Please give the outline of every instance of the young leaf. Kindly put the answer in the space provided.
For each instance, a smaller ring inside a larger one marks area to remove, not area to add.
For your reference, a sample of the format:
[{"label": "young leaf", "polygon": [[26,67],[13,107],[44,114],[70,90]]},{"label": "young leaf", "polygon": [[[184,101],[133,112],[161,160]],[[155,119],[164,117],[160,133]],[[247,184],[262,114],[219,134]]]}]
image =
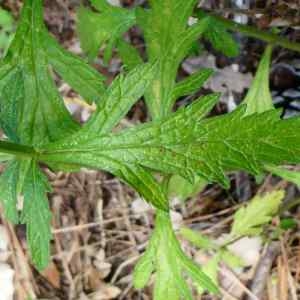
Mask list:
[{"label": "young leaf", "polygon": [[50,244],[51,234],[50,225],[51,215],[48,204],[47,193],[51,190],[46,177],[39,169],[35,162],[31,162],[33,163],[28,171],[23,190],[24,196],[24,205],[20,221],[26,224],[27,232],[27,237],[32,258],[39,271],[48,265],[50,256]]},{"label": "young leaf", "polygon": [[112,52],[114,46],[123,33],[127,31],[135,22],[135,11],[116,7],[103,5],[103,1],[93,1],[96,8],[101,8],[102,13],[97,13],[83,7],[80,8],[78,12],[78,31],[82,49],[87,53],[90,59],[94,59],[96,56],[100,48],[104,43],[108,43],[105,58],[106,63],[110,59]]},{"label": "young leaf", "polygon": [[272,51],[272,47],[270,44],[266,49],[260,62],[253,82],[243,102],[247,104],[246,113],[248,115],[255,113],[261,113],[268,110],[274,109],[272,98],[269,86],[269,76],[270,66]]},{"label": "young leaf", "polygon": [[234,236],[242,236],[247,235],[251,236],[260,234],[262,230],[264,225],[270,222],[272,218],[277,211],[284,197],[284,191],[281,190],[269,193],[263,196],[257,196],[251,200],[250,204],[245,207],[241,208],[235,213],[231,233]]}]

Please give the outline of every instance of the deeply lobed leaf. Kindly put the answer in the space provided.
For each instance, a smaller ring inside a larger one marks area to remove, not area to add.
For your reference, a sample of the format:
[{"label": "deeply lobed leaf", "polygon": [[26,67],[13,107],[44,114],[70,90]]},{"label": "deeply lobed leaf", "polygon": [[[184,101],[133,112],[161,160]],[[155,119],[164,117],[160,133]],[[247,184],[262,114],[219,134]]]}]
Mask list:
[{"label": "deeply lobed leaf", "polygon": [[[49,189],[45,178],[32,159],[35,155],[32,146],[53,141],[75,132],[79,129],[79,125],[75,123],[68,112],[51,76],[50,64],[75,90],[80,90],[81,94],[90,102],[99,101],[104,90],[103,79],[97,72],[80,59],[61,48],[46,30],[43,21],[42,0],[25,0],[20,20],[15,37],[5,57],[0,65],[0,124],[9,140],[14,143],[12,147],[16,149],[26,149],[26,155],[17,156],[23,151],[16,153],[16,160],[12,155],[4,173],[0,178],[0,188],[1,198],[6,216],[15,223],[21,222],[27,224],[27,237],[33,260],[38,268],[42,268],[46,266],[49,260],[50,222],[50,214],[46,194]],[[20,218],[17,208],[18,199],[20,195],[24,196],[24,202],[23,211]]]},{"label": "deeply lobed leaf", "polygon": [[231,235],[239,237],[245,235],[255,235],[259,234],[262,230],[262,226],[269,222],[277,211],[284,197],[284,191],[280,190],[269,193],[263,196],[256,196],[247,207],[242,208],[237,211],[234,216],[234,221],[232,226]]},{"label": "deeply lobed leaf", "polygon": [[199,121],[200,116],[208,111],[216,101],[217,96],[213,95],[198,101],[167,118],[140,126],[114,134],[104,135],[91,134],[87,135],[77,135],[63,141],[48,145],[42,150],[41,159],[47,162],[58,161],[69,163],[76,163],[90,167],[102,168],[113,173],[114,169],[110,161],[117,161],[121,164],[139,165],[157,171],[169,174],[175,173],[192,180],[194,172],[210,181],[217,181],[227,188],[229,184],[225,175],[226,171],[243,170],[256,174],[260,172],[265,164],[299,163],[300,145],[300,139],[297,139],[297,129],[300,123],[300,118],[285,120],[280,119],[277,111],[271,111],[261,114],[255,114],[245,117],[243,107],[235,112],[222,116]]}]

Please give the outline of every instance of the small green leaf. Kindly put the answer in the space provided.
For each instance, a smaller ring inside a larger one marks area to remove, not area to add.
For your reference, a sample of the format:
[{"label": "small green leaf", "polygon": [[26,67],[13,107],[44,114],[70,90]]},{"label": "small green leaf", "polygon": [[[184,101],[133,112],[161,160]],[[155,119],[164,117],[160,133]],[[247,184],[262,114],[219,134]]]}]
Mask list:
[{"label": "small green leaf", "polygon": [[277,212],[282,201],[284,197],[284,191],[282,190],[266,193],[264,196],[257,196],[253,198],[249,204],[245,207],[241,208],[235,213],[231,233],[234,236],[249,236],[258,235],[262,232],[263,226],[270,222],[272,218]]},{"label": "small green leaf", "polygon": [[280,228],[284,230],[287,230],[292,229],[297,227],[298,225],[297,221],[293,218],[285,218],[280,220]]},{"label": "small green leaf", "polygon": [[270,110],[275,109],[272,101],[272,97],[269,86],[269,76],[271,59],[272,51],[272,45],[268,45],[262,57],[260,62],[253,82],[244,100],[247,105],[246,112],[246,116],[255,113],[261,113]]}]

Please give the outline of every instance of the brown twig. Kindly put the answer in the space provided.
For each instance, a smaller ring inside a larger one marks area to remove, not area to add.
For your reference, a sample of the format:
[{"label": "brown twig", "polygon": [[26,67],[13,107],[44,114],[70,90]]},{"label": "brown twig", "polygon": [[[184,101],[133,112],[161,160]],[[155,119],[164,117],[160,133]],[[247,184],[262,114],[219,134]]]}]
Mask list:
[{"label": "brown twig", "polygon": [[[275,260],[278,255],[280,250],[280,246],[279,242],[271,242],[268,246],[266,250],[264,255],[263,255],[258,263],[254,276],[254,277],[250,285],[250,289],[253,294],[259,299],[263,299],[263,295],[266,289],[267,282],[268,276],[272,267],[273,261]],[[251,300],[253,299],[248,296],[246,296],[245,300]]]}]

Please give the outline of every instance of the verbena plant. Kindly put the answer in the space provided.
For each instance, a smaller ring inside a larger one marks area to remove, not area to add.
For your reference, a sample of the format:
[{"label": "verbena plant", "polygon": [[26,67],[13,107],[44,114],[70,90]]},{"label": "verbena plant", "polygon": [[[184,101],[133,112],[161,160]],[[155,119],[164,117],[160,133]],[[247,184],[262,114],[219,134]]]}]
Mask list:
[{"label": "verbena plant", "polygon": [[[192,26],[187,25],[197,0],[149,0],[150,8],[129,10],[111,6],[105,0],[94,0],[90,2],[96,11],[84,8],[80,8],[78,28],[83,48],[92,60],[102,45],[106,44],[104,56],[107,62],[116,46],[128,72],[117,77],[108,88],[104,83],[105,78],[80,58],[64,50],[47,31],[43,21],[42,0],[25,0],[16,35],[0,67],[0,124],[7,138],[0,141],[1,158],[6,164],[6,168],[0,179],[0,193],[6,217],[14,223],[26,224],[28,244],[34,264],[39,269],[45,268],[49,263],[51,234],[50,225],[51,216],[47,199],[47,192],[51,191],[48,181],[40,168],[41,163],[55,170],[76,171],[83,167],[104,170],[113,174],[130,185],[158,210],[155,228],[146,251],[135,269],[134,284],[139,289],[146,285],[152,273],[156,273],[154,299],[192,299],[192,294],[185,280],[188,275],[197,286],[214,293],[218,291],[215,283],[182,250],[173,230],[169,215],[168,182],[172,175],[179,176],[191,183],[201,178],[209,182],[217,182],[225,188],[229,188],[229,181],[225,173],[241,169],[252,174],[259,174],[266,168],[275,168],[279,165],[300,163],[300,118],[281,120],[280,113],[271,106],[259,111],[249,110],[262,95],[257,94],[233,112],[218,117],[204,118],[218,101],[219,94],[210,94],[194,101],[189,105],[172,113],[177,98],[194,93],[212,74],[212,70],[201,70],[182,81],[176,82],[178,67],[201,36],[210,41],[216,49],[228,55],[237,55],[238,47],[224,27],[224,20],[209,16],[199,10],[195,15],[198,21]],[[52,78],[53,70],[89,103],[96,102],[97,110],[85,124],[80,125],[74,121],[66,109]],[[134,103],[144,95],[152,121],[127,129],[112,133],[112,130],[127,113]],[[148,63],[144,62],[136,50],[121,37],[132,25],[138,25],[143,31],[146,43]],[[279,38],[278,43],[297,50],[298,48]],[[276,43],[277,39],[272,35],[263,35],[264,39]],[[21,204],[18,199],[21,194],[24,198]],[[243,29],[250,33],[249,28]],[[22,203],[22,210],[18,209]]]}]

